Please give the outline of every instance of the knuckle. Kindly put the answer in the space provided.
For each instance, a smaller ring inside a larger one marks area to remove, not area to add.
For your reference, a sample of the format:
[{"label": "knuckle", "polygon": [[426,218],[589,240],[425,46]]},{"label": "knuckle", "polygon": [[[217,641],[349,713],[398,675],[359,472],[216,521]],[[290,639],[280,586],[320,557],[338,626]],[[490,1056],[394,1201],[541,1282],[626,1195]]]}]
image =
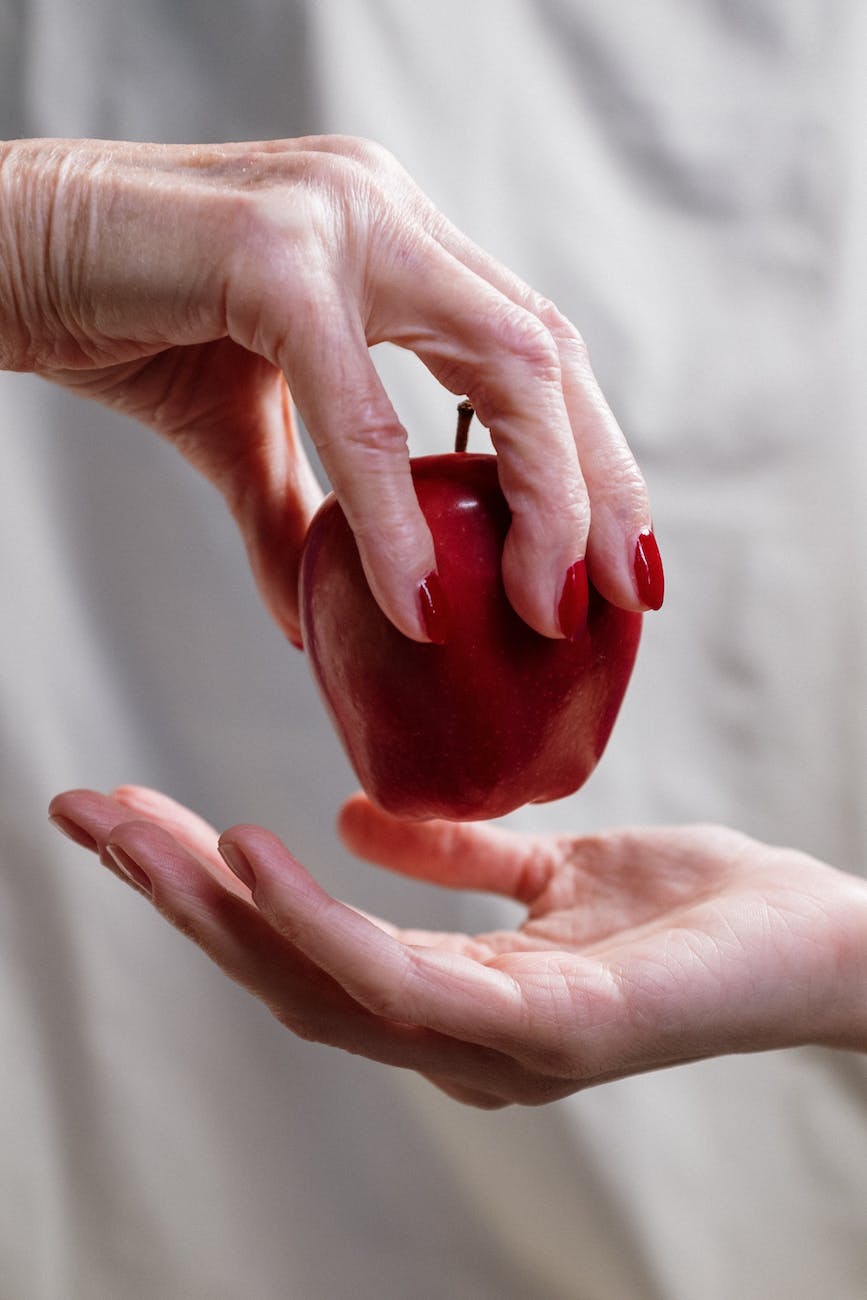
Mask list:
[{"label": "knuckle", "polygon": [[538,377],[559,377],[560,362],[557,344],[551,332],[539,317],[524,308],[510,302],[489,319],[489,328],[493,343],[499,350],[511,352],[519,359]]},{"label": "knuckle", "polygon": [[572,328],[569,321],[548,297],[531,289],[526,305],[545,325],[552,334],[558,334]]},{"label": "knuckle", "polygon": [[385,147],[368,139],[350,136],[316,137],[289,165],[296,169],[296,174],[333,209],[342,211],[347,222],[356,223],[366,203],[380,208],[398,182],[408,183],[408,177],[394,155]]},{"label": "knuckle", "polygon": [[586,358],[588,354],[587,346],[583,337],[575,326],[552,301],[544,297],[537,296],[535,304],[536,313],[560,344],[568,346],[577,354]]},{"label": "knuckle", "polygon": [[331,431],[315,438],[319,453],[327,456],[330,451],[345,461],[349,457],[353,464],[353,472],[358,472],[359,462],[370,461],[371,471],[381,464],[383,458],[390,459],[398,454],[406,455],[408,443],[406,431],[391,411],[383,409],[383,403],[374,397],[358,397],[352,408],[352,415],[338,431]]},{"label": "knuckle", "polygon": [[551,332],[535,313],[516,303],[507,302],[493,320],[494,331],[503,345],[532,359],[537,357],[543,361],[549,361],[556,351]]},{"label": "knuckle", "polygon": [[551,299],[535,290],[529,289],[523,303],[524,307],[537,318],[551,335],[563,360],[567,359],[584,369],[589,370],[589,354],[585,340],[571,320],[561,311]]},{"label": "knuckle", "polygon": [[386,147],[375,141],[362,137],[344,136],[334,138],[340,153],[358,163],[368,171],[378,174],[389,174],[400,169],[394,155]]}]

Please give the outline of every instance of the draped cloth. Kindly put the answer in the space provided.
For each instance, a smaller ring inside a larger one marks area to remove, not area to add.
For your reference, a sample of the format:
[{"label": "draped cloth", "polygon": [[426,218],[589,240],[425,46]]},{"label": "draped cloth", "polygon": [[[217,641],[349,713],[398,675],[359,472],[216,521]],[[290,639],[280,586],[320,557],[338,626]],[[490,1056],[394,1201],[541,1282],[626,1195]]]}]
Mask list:
[{"label": "draped cloth", "polygon": [[[752,1300],[862,1297],[867,1269],[867,1061],[814,1049],[722,1059],[605,1086],[541,1109],[480,1113],[459,1108],[419,1079],[295,1040],[134,895],[44,823],[50,794],[73,785],[156,784],[220,825],[256,820],[276,830],[331,892],[402,922],[463,929],[497,924],[507,905],[382,877],[339,847],[334,813],[355,784],[305,669],[260,607],[233,524],[212,489],[150,432],[29,376],[1,375],[0,718],[0,1294],[12,1300],[369,1300],[411,1296],[426,1300]],[[590,0],[483,0],[410,6],[397,0],[246,0],[183,4],[6,0],[0,11],[0,98],[5,136],[65,135],[164,140],[256,139],[335,130],[386,144],[457,224],[561,307],[584,333],[597,374],[648,478],[669,587],[664,611],[648,617],[634,680],[604,761],[573,799],[513,814],[513,825],[578,831],[625,823],[718,820],[862,873],[867,861],[867,559],[864,551],[867,239],[867,21],[858,0],[657,0],[602,6]],[[446,448],[455,405],[413,357],[383,347],[374,355],[418,454]]]}]

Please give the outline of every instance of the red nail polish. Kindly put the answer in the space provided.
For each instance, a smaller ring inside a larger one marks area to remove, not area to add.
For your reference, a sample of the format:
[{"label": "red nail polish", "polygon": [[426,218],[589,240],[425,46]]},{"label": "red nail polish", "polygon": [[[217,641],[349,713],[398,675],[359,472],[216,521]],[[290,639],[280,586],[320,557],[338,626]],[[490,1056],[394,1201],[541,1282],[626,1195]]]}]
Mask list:
[{"label": "red nail polish", "polygon": [[558,607],[558,618],[560,629],[565,639],[574,640],[586,624],[589,593],[585,561],[583,559],[576,562],[568,569]]},{"label": "red nail polish", "polygon": [[448,605],[440,578],[436,571],[431,571],[419,585],[419,600],[422,618],[429,640],[438,645],[442,645],[447,641],[448,621]]},{"label": "red nail polish", "polygon": [[649,528],[640,533],[636,543],[634,559],[634,571],[639,600],[650,609],[657,610],[662,606],[664,595],[664,572],[658,546],[653,533]]}]

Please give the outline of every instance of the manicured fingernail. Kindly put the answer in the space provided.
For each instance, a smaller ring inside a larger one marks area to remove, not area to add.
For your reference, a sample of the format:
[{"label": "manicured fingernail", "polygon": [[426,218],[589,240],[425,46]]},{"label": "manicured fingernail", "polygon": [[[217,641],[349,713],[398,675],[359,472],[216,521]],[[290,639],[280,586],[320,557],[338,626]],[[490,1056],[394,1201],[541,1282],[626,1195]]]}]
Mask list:
[{"label": "manicured fingernail", "polygon": [[436,571],[431,571],[419,585],[419,601],[423,623],[429,640],[436,645],[444,645],[447,639],[448,623],[448,605],[440,578]]},{"label": "manicured fingernail", "polygon": [[218,843],[218,849],[225,863],[237,878],[253,892],[256,887],[256,879],[246,856],[234,843]]},{"label": "manicured fingernail", "polygon": [[302,641],[299,638],[291,637],[287,639],[289,639],[291,645],[299,651],[303,653],[303,649],[304,649]]},{"label": "manicured fingernail", "polygon": [[664,595],[664,572],[658,546],[653,533],[649,528],[640,533],[636,543],[634,558],[634,571],[639,600],[651,610],[657,610],[662,606]]},{"label": "manicured fingernail", "polygon": [[59,831],[78,845],[92,851],[96,850],[98,846],[94,838],[86,831],[76,823],[62,814],[51,814],[49,818],[50,823]]},{"label": "manicured fingernail", "polygon": [[564,637],[569,640],[575,639],[586,623],[589,594],[585,560],[576,561],[568,570],[558,605],[558,618],[560,629]]},{"label": "manicured fingernail", "polygon": [[105,854],[117,868],[129,881],[148,895],[152,895],[152,884],[150,878],[141,866],[123,849],[118,845],[108,843],[105,848]]}]

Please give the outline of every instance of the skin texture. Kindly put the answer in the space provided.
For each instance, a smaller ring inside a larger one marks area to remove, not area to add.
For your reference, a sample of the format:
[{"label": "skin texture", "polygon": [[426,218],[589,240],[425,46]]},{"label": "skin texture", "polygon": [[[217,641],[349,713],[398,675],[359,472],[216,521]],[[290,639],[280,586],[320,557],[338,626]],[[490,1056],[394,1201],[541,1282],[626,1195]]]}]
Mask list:
[{"label": "skin texture", "polygon": [[58,795],[49,809],[59,828],[97,853],[232,978],[264,1002],[293,1034],[419,1072],[456,1100],[488,1109],[511,1103],[538,1105],[608,1080],[727,1053],[756,1051],[808,1044],[867,1051],[867,883],[796,851],[763,845],[737,832],[714,826],[634,828],[585,837],[515,835],[495,826],[441,822],[411,823],[391,819],[359,795],[346,804],[339,824],[344,839],[353,851],[399,873],[450,888],[485,890],[515,898],[527,908],[525,921],[515,930],[469,935],[402,929],[358,912],[327,895],[273,834],[257,826],[235,826],[220,837],[194,814],[154,791],[126,786],[107,796],[84,790]]},{"label": "skin texture", "polygon": [[437,566],[432,540],[412,492],[406,437],[369,357],[369,346],[387,341],[413,351],[451,393],[468,395],[492,436],[513,521],[502,563],[506,588],[517,613],[539,632],[558,638],[557,608],[568,569],[586,554],[591,580],[615,606],[644,610],[634,571],[636,538],[651,522],[645,487],[628,447],[593,377],[582,338],[556,308],[454,229],[387,151],[365,141],[333,136],[203,147],[53,139],[0,143],[0,366],[40,374],[136,417],[168,439],[220,490],[239,525],[265,602],[288,636],[298,641],[297,564],[304,533],[322,495],[295,435],[293,405],[301,413],[356,536],[368,581],[383,610],[407,636],[426,641],[418,586]]}]

